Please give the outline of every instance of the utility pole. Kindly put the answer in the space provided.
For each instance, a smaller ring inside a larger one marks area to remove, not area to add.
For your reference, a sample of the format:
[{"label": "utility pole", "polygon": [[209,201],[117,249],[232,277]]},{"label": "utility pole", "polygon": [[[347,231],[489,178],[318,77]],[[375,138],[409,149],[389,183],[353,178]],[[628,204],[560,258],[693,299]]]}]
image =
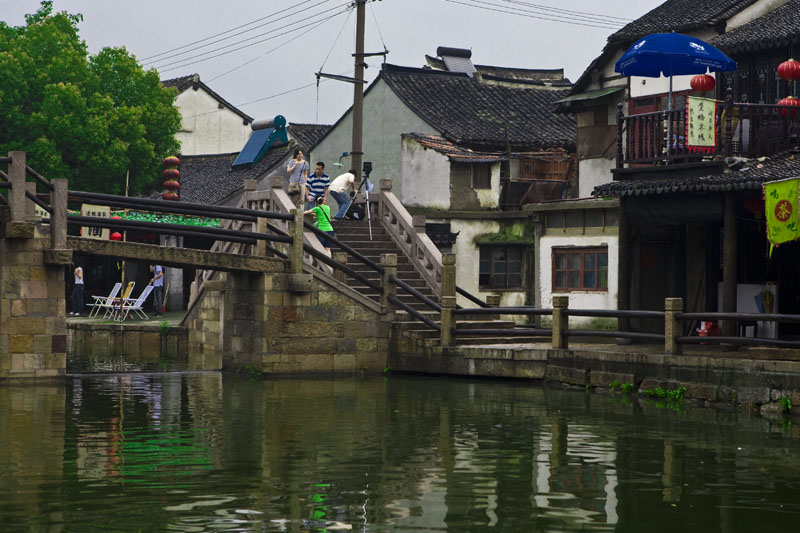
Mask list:
[{"label": "utility pole", "polygon": [[365,33],[365,8],[367,0],[355,0],[356,10],[356,50],[354,56],[355,76],[353,106],[352,120],[353,118],[352,139],[351,160],[355,173],[356,185],[361,181],[363,153],[362,143],[363,123],[363,103],[365,59],[364,49]]}]

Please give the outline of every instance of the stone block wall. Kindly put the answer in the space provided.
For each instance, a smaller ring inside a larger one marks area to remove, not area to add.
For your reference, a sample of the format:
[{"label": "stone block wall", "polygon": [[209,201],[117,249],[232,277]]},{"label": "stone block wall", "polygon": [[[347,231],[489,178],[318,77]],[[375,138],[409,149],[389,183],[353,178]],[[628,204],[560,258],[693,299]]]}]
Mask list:
[{"label": "stone block wall", "polygon": [[189,322],[189,357],[218,358],[223,369],[274,374],[285,373],[380,372],[386,367],[390,334],[389,323],[384,320],[377,304],[358,295],[346,294],[333,280],[330,285],[316,278],[312,279],[309,292],[297,293],[291,291],[292,275],[284,273],[244,274],[228,273],[222,279],[207,285],[205,296]]},{"label": "stone block wall", "polygon": [[164,332],[159,326],[145,326],[129,324],[90,324],[83,323],[67,325],[67,346],[70,372],[95,371],[99,369],[119,371],[178,371],[188,369],[188,330],[182,327],[171,327]]},{"label": "stone block wall", "polygon": [[[0,378],[47,378],[64,377],[66,369],[66,309],[64,275],[64,266],[44,264],[44,249],[49,243],[49,234],[43,231],[39,224],[29,223],[29,227],[33,229],[33,238],[0,238]],[[4,225],[0,224],[0,231],[4,231]]]}]

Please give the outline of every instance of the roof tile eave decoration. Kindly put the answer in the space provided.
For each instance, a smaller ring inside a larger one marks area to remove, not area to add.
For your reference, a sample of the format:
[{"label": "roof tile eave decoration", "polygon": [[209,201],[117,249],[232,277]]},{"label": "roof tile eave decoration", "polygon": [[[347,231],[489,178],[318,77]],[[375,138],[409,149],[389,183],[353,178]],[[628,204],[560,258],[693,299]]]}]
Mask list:
[{"label": "roof tile eave decoration", "polygon": [[753,190],[760,191],[764,182],[800,176],[800,153],[789,151],[777,155],[760,164],[739,170],[733,170],[720,174],[697,177],[684,177],[644,178],[606,183],[595,187],[591,195],[599,197],[622,197],[666,194],[684,192],[725,192],[737,190]]},{"label": "roof tile eave decoration", "polygon": [[451,142],[462,145],[492,147],[505,147],[508,142],[513,148],[526,147],[575,147],[576,129],[573,118],[554,113],[555,102],[567,95],[568,90],[554,90],[520,85],[519,88],[496,84],[482,83],[467,76],[444,72],[386,65],[382,73],[385,82],[398,97],[414,112]]},{"label": "roof tile eave decoration", "polygon": [[193,74],[161,81],[162,86],[176,88],[179,94],[196,85],[203,88],[205,91],[220,103],[249,123],[254,119],[226,100],[213,90],[201,80],[199,74]]},{"label": "roof tile eave decoration", "polygon": [[758,18],[711,40],[710,43],[729,54],[774,48],[796,44],[800,38],[800,17],[796,16],[800,8],[800,0],[790,0],[789,2]]}]

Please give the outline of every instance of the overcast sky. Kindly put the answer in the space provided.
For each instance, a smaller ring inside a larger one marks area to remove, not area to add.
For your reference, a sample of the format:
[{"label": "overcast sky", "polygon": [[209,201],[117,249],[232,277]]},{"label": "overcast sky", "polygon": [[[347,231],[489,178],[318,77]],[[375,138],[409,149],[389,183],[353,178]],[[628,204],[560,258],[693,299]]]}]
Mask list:
[{"label": "overcast sky", "polygon": [[[124,46],[147,67],[157,67],[163,80],[195,73],[217,93],[256,119],[282,114],[293,123],[334,123],[352,103],[352,85],[336,81],[323,81],[317,91],[314,74],[318,71],[352,76],[355,39],[355,12],[348,17],[347,0],[138,0],[54,0],[55,9],[84,14],[79,33],[93,54],[105,46]],[[435,55],[437,46],[469,48],[475,64],[528,68],[565,68],[565,75],[574,82],[601,50],[608,36],[627,22],[662,4],[662,0],[384,0],[368,4],[366,14],[366,52],[390,51],[387,62],[399,65],[422,67],[425,54]],[[1,0],[0,19],[14,26],[24,24],[24,14],[35,12],[39,0]],[[381,57],[369,58],[367,76],[370,82],[379,72]],[[216,35],[211,40],[190,44]]]}]

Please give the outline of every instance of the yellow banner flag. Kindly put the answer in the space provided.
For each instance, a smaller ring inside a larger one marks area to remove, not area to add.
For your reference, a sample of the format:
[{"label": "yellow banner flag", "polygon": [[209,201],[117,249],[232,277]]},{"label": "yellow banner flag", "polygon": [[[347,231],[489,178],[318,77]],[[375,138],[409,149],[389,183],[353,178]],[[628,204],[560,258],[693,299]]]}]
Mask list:
[{"label": "yellow banner flag", "polygon": [[767,236],[770,243],[770,256],[775,245],[795,240],[800,239],[800,219],[798,212],[800,178],[794,178],[764,183],[765,203],[765,213],[768,227]]}]

